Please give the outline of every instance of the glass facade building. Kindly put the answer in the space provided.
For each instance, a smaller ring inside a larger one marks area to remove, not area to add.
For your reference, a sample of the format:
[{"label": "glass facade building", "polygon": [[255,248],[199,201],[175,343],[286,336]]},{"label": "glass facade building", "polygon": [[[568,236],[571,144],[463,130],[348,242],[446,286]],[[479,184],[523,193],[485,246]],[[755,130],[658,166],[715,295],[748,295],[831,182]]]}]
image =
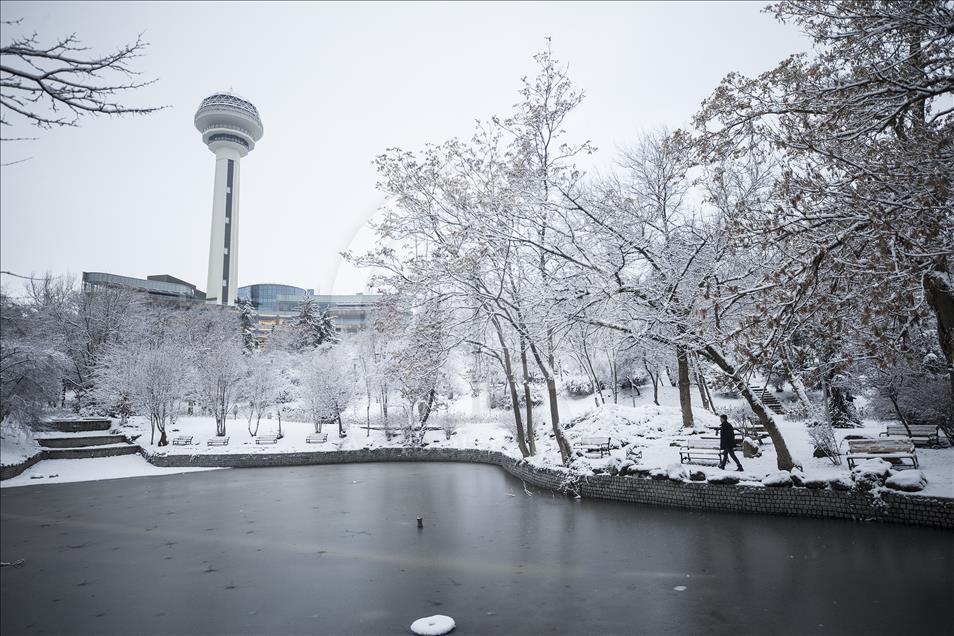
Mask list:
[{"label": "glass facade building", "polygon": [[187,300],[205,300],[205,294],[198,290],[194,285],[167,275],[150,276],[146,279],[142,279],[102,272],[83,272],[82,279],[84,287],[90,288],[98,286],[106,286],[121,287],[158,296]]},{"label": "glass facade building", "polygon": [[369,324],[374,305],[378,301],[378,296],[361,294],[343,295],[315,295],[313,291],[283,284],[258,284],[238,288],[237,299],[250,300],[258,315],[259,325],[267,330],[298,313],[302,304],[307,300],[311,301],[320,309],[328,312],[333,319],[337,330],[342,333],[356,333],[366,328]]}]

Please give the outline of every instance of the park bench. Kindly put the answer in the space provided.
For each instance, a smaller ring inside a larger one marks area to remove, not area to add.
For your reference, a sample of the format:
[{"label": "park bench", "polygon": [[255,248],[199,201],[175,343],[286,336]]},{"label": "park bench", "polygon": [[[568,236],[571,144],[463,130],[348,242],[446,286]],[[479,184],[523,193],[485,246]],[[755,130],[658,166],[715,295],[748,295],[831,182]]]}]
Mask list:
[{"label": "park bench", "polygon": [[311,444],[321,444],[327,442],[327,433],[323,433],[317,434],[311,434],[306,437],[306,443]]},{"label": "park bench", "polygon": [[914,443],[911,438],[904,437],[896,438],[862,439],[853,439],[847,440],[849,450],[846,456],[849,469],[851,469],[859,462],[871,459],[882,459],[899,467],[903,466],[904,459],[910,461],[913,468],[918,468],[918,461],[916,456]]},{"label": "park bench", "polygon": [[590,456],[598,453],[600,458],[610,453],[610,437],[600,437],[584,437],[579,441],[578,446],[586,456]]},{"label": "park bench", "polygon": [[907,437],[911,439],[916,446],[925,446],[936,447],[940,446],[939,437],[939,427],[930,425],[909,425],[910,435],[904,425],[900,424],[887,424],[886,431],[879,434],[880,437]]},{"label": "park bench", "polygon": [[172,444],[175,445],[192,445],[193,436],[181,435],[183,436],[178,436],[173,439]]},{"label": "park bench", "polygon": [[[734,439],[734,448],[741,448],[742,443],[746,435],[739,429],[733,427]],[[720,428],[717,424],[717,426],[712,426],[706,427],[712,430],[712,435],[719,439],[720,435]]]},{"label": "park bench", "polygon": [[717,463],[721,463],[720,439],[716,437],[699,436],[701,437],[690,437],[684,446],[680,448],[680,463],[697,463],[700,461],[713,461]]},{"label": "park bench", "polygon": [[229,439],[228,435],[223,437],[214,437],[209,439],[207,443],[208,446],[224,446],[228,445]]},{"label": "park bench", "polygon": [[261,435],[256,438],[255,442],[257,445],[270,444],[277,444],[278,439],[279,439],[278,435]]}]

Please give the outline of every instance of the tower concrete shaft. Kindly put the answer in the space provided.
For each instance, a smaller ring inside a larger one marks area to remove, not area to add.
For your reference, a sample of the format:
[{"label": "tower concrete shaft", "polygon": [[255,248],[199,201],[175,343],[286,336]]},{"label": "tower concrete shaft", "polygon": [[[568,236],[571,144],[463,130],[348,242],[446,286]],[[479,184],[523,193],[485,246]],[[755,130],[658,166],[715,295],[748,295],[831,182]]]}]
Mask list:
[{"label": "tower concrete shaft", "polygon": [[236,150],[224,147],[215,150],[216,161],[215,170],[207,286],[207,297],[209,301],[221,304],[229,304],[235,301],[238,285],[239,193],[240,173],[240,155]]}]

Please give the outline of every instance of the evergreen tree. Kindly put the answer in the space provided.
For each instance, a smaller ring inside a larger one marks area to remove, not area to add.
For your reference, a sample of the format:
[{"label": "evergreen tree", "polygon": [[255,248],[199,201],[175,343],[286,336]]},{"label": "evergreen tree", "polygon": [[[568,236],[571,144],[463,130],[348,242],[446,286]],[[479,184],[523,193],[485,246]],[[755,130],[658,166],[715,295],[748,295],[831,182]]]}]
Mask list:
[{"label": "evergreen tree", "polygon": [[243,345],[243,351],[248,354],[258,347],[258,343],[255,333],[255,309],[250,299],[239,299],[236,303],[240,313],[240,321]]},{"label": "evergreen tree", "polygon": [[299,351],[314,349],[323,344],[334,344],[338,342],[332,318],[327,312],[319,309],[312,300],[308,299],[302,305],[294,324],[295,332],[295,348]]}]

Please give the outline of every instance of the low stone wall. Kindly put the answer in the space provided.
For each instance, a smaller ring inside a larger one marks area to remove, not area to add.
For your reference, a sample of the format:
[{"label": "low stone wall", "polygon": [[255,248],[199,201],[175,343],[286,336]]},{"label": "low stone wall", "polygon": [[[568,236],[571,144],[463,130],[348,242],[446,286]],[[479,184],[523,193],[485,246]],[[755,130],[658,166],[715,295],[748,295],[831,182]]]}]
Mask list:
[{"label": "low stone wall", "polygon": [[26,470],[40,461],[44,458],[44,452],[41,451],[18,464],[4,465],[0,466],[0,480],[6,480],[17,476],[21,474]]},{"label": "low stone wall", "polygon": [[879,498],[868,491],[727,485],[625,476],[594,475],[568,482],[565,471],[533,467],[528,463],[495,451],[464,449],[379,448],[348,451],[212,455],[155,455],[145,457],[154,465],[164,467],[261,467],[399,461],[443,461],[494,464],[500,466],[515,477],[535,486],[551,490],[577,492],[580,496],[636,503],[699,510],[886,522],[954,529],[954,499],[882,491]]}]

